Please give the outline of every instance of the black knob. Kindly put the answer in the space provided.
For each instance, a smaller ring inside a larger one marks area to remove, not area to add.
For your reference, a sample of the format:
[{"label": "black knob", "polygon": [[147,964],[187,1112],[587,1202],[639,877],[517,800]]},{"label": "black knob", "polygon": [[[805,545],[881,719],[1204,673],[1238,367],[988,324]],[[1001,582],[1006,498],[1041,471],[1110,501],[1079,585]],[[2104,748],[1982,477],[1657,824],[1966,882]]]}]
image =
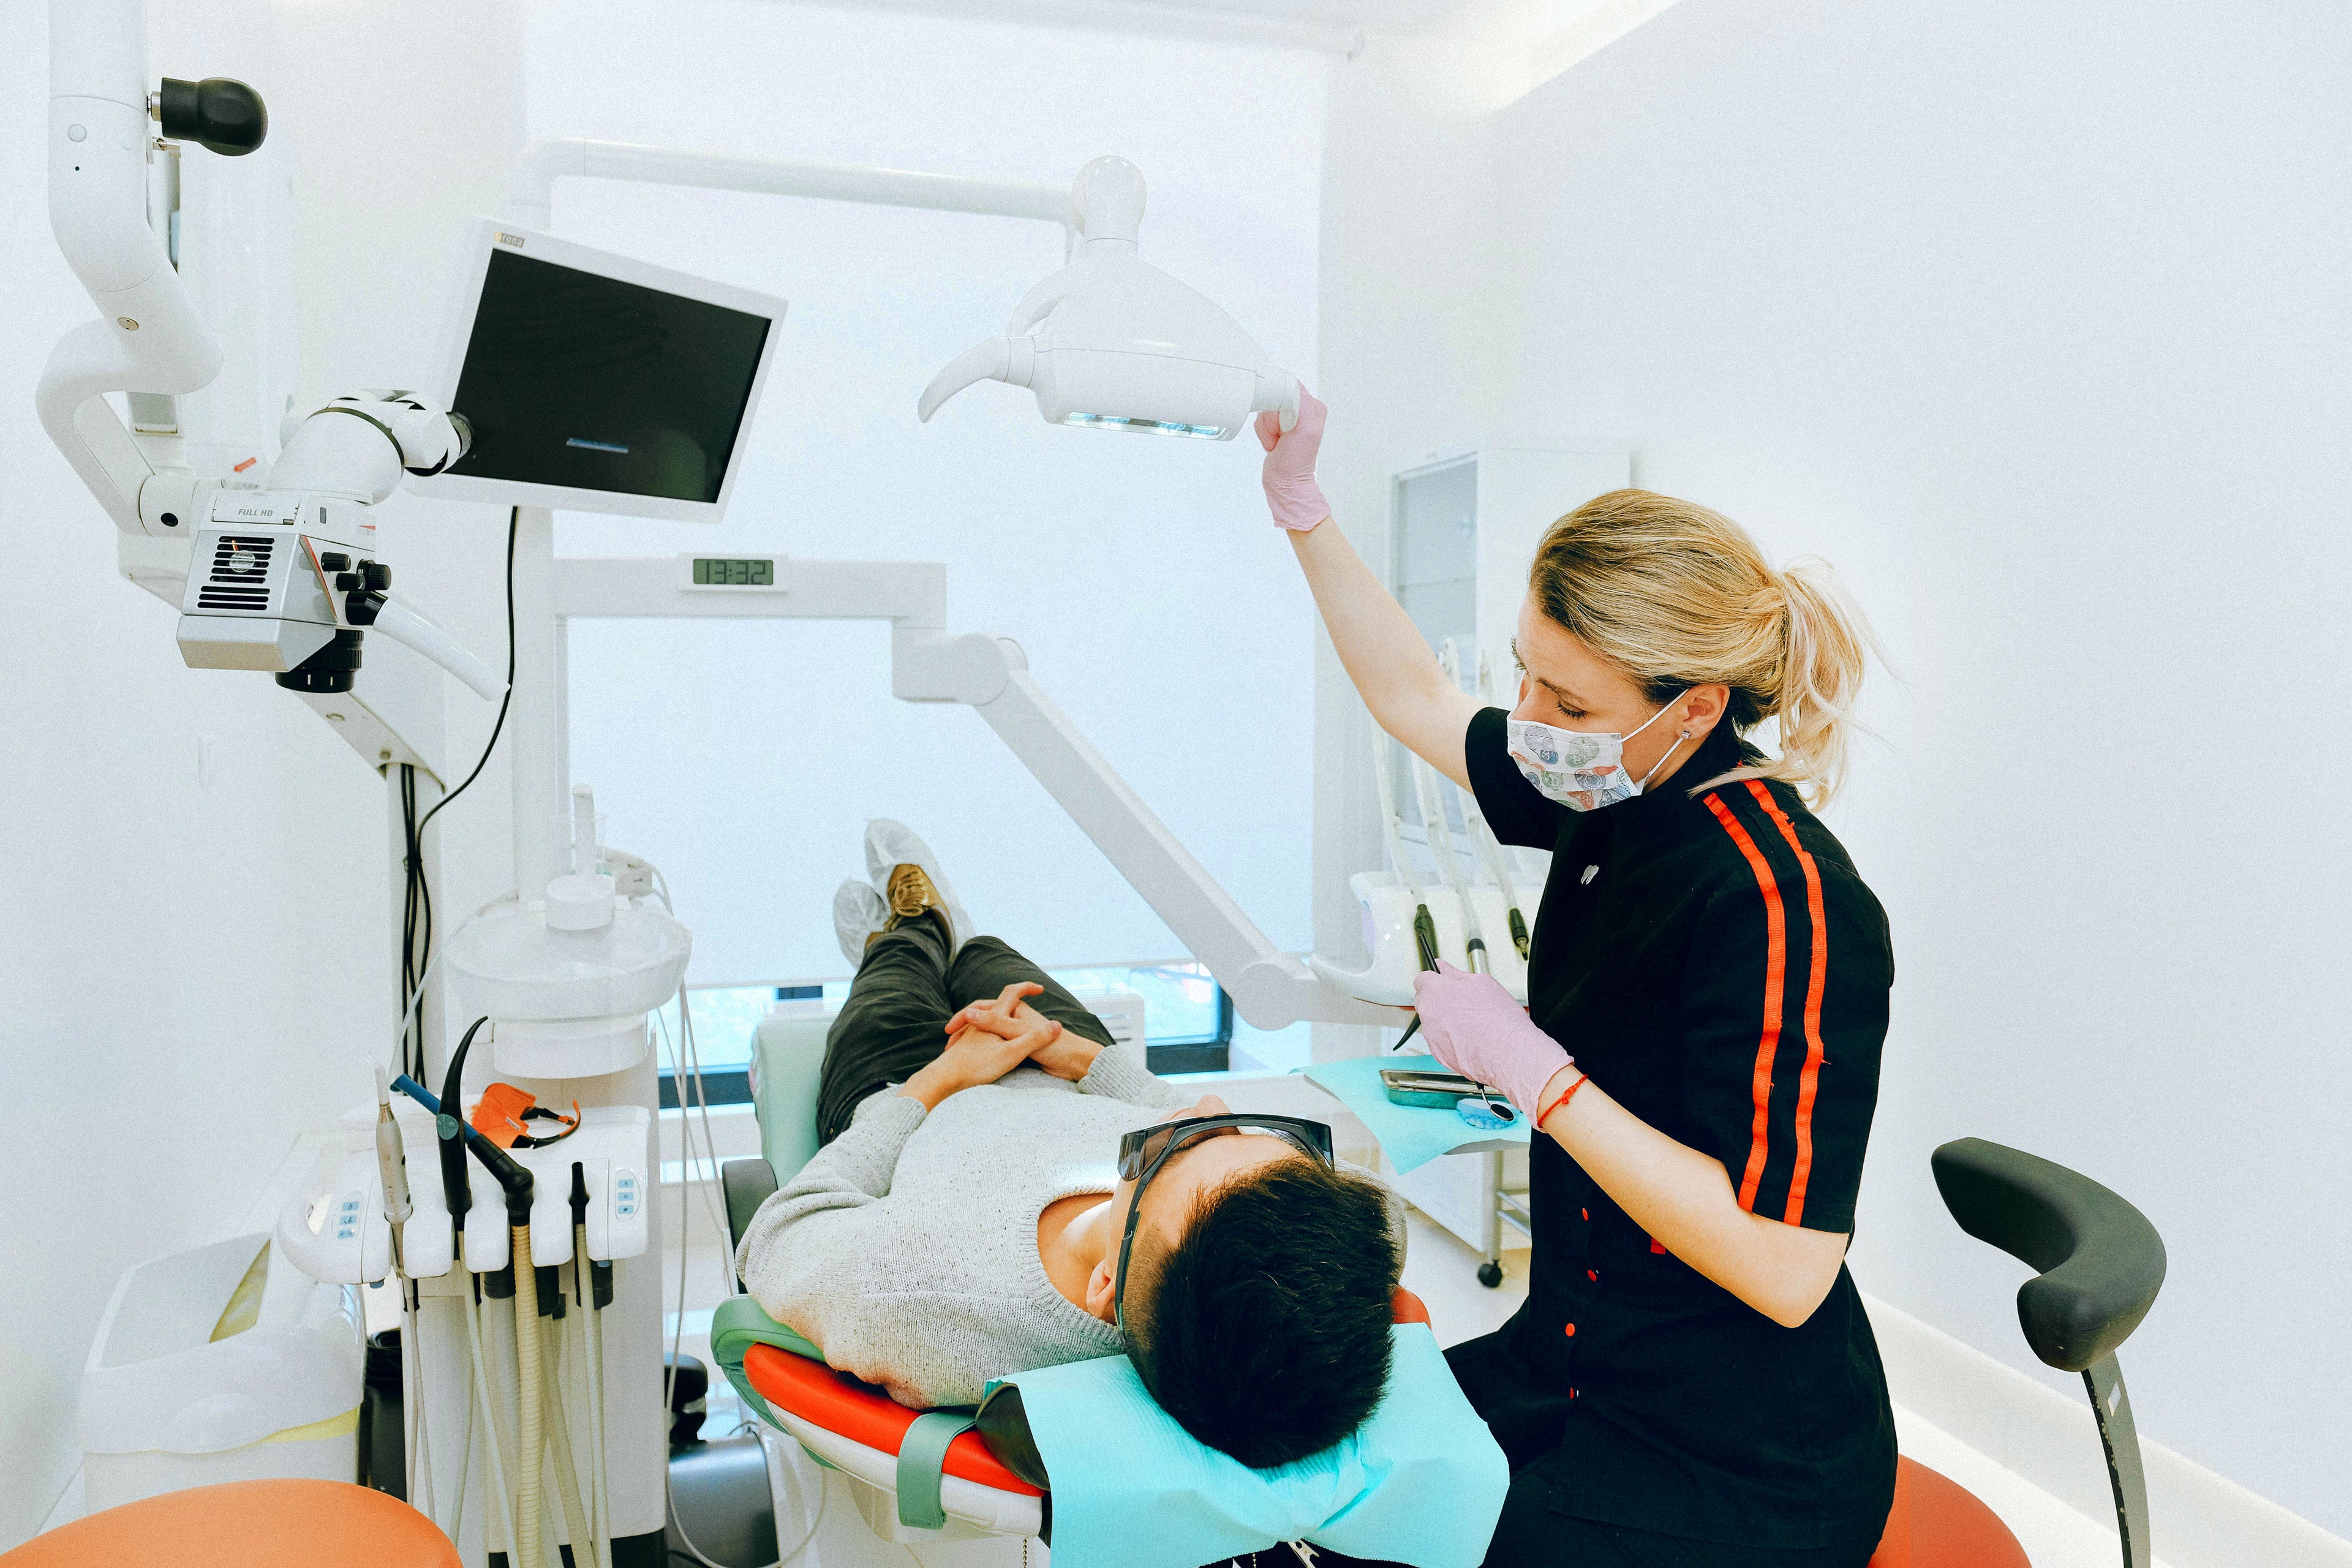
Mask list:
[{"label": "black knob", "polygon": [[373,562],[362,562],[360,569],[363,574],[366,588],[378,593],[388,591],[392,583],[392,571],[387,563]]},{"label": "black knob", "polygon": [[215,153],[229,156],[244,155],[261,145],[267,135],[268,114],[260,95],[247,84],[229,79],[208,79],[196,82],[163,78],[160,96],[160,118],[165,135],[195,141]]},{"label": "black knob", "polygon": [[328,552],[320,555],[319,563],[323,571],[341,573],[349,570],[350,559],[346,553],[339,552]]},{"label": "black knob", "polygon": [[334,580],[334,586],[338,591],[348,592],[361,588],[362,581],[362,574],[356,572],[347,571],[338,571]]}]

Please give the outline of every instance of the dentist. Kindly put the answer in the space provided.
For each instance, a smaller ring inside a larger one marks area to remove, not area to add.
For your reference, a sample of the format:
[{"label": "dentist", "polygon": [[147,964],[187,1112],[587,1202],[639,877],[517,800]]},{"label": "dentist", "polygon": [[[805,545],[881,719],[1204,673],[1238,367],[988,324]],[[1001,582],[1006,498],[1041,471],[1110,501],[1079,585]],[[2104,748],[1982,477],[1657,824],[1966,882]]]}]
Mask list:
[{"label": "dentist", "polygon": [[[1514,1481],[1486,1560],[1491,1564],[1672,1564],[1683,1568],[1864,1568],[1893,1502],[1896,1444],[1880,1356],[1844,1258],[1875,1100],[1894,966],[1885,916],[1842,846],[1813,814],[1840,786],[1870,630],[1823,562],[1773,570],[1735,522],[1701,506],[1633,489],[1599,496],[1554,522],[1536,552],[1517,627],[1517,701],[1511,712],[1482,706],[1446,679],[1424,639],[1333,522],[1313,472],[1327,409],[1310,395],[1287,436],[1261,416],[1265,488],[1347,671],[1381,728],[1474,794],[1500,839],[1553,854],[1533,935],[1526,1010],[1494,978],[1445,967],[1416,985],[1423,1037],[1449,1067],[1504,1089],[1531,1118],[1532,1265],[1527,1303],[1504,1329],[1448,1352],[1456,1377],[1510,1458]],[[1764,719],[1777,720],[1777,757],[1741,739]]]}]

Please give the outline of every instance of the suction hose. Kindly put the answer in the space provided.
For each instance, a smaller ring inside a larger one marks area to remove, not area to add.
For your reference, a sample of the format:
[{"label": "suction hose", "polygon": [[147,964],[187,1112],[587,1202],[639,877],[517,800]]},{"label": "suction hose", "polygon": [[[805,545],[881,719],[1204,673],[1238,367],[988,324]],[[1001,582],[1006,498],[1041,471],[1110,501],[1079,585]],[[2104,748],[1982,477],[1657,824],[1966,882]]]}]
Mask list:
[{"label": "suction hose", "polygon": [[527,1223],[510,1225],[512,1263],[518,1279],[512,1299],[516,1331],[519,1426],[516,1511],[518,1568],[545,1568],[541,1525],[541,1456],[544,1440],[541,1344],[537,1324],[536,1290],[527,1286],[531,1268],[530,1227]]},{"label": "suction hose", "polygon": [[486,1138],[469,1137],[465,1145],[500,1184],[505,1194],[510,1240],[509,1268],[515,1280],[514,1299],[519,1434],[514,1454],[516,1561],[519,1568],[546,1568],[541,1524],[542,1369],[529,1226],[535,1182],[530,1172]]}]

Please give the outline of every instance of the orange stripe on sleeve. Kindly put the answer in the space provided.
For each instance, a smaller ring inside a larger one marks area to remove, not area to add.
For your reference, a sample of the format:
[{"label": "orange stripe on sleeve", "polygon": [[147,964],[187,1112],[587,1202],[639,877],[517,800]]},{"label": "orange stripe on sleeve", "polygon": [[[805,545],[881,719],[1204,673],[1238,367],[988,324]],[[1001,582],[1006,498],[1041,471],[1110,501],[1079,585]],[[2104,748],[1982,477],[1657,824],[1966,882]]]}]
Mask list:
[{"label": "orange stripe on sleeve", "polygon": [[1750,1086],[1754,1107],[1751,1148],[1738,1194],[1739,1206],[1750,1213],[1767,1160],[1770,1077],[1781,1029],[1786,952],[1785,916],[1780,891],[1771,868],[1748,834],[1716,794],[1710,793],[1702,798],[1748,861],[1764,899],[1768,926],[1768,953],[1759,1044]]},{"label": "orange stripe on sleeve", "polygon": [[1822,887],[1815,860],[1802,847],[1792,824],[1759,781],[1749,779],[1747,785],[1773,821],[1797,857],[1804,873],[1811,930],[1810,974],[1804,1017],[1807,1047],[1795,1117],[1796,1161],[1790,1185],[1784,1219],[1790,1224],[1801,1224],[1812,1151],[1811,1123],[1820,1069],[1825,1056],[1821,1031],[1821,1017],[1827,971],[1827,931]]}]

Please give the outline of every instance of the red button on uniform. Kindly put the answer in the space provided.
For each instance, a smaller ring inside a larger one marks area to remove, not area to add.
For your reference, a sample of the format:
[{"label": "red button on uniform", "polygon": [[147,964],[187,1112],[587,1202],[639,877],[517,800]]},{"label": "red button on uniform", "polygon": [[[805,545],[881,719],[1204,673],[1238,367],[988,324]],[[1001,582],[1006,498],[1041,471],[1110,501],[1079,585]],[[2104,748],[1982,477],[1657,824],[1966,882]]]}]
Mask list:
[{"label": "red button on uniform", "polygon": [[1597,1270],[1588,1268],[1587,1273],[1589,1280],[1597,1281],[1598,1276]]},{"label": "red button on uniform", "polygon": [[1576,1388],[1572,1387],[1569,1390],[1569,1395],[1571,1400],[1579,1397],[1579,1392]]},{"label": "red button on uniform", "polygon": [[1565,1334],[1569,1337],[1573,1337],[1576,1332],[1576,1325],[1572,1322],[1565,1324]]},{"label": "red button on uniform", "polygon": [[1586,1221],[1590,1219],[1589,1208],[1580,1208],[1580,1219]]}]

